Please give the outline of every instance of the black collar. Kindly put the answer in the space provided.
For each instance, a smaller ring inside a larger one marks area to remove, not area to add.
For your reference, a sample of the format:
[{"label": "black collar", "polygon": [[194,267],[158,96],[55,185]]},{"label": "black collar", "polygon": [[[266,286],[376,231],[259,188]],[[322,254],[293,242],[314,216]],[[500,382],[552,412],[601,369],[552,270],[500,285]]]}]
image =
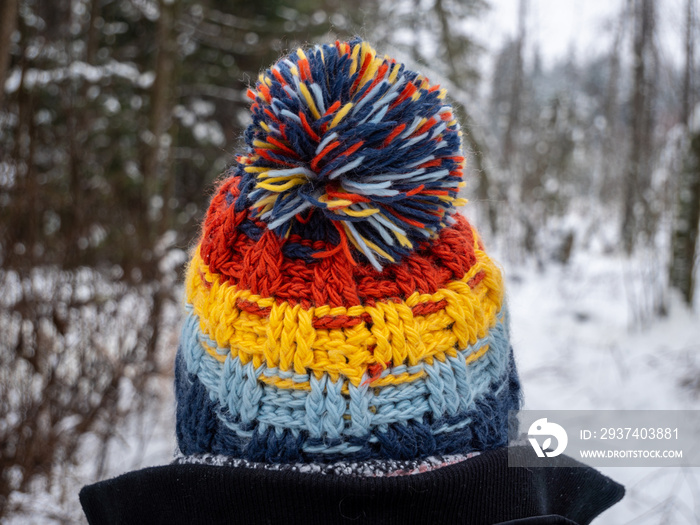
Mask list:
[{"label": "black collar", "polygon": [[509,467],[507,448],[485,452],[462,462],[420,474],[394,477],[359,477],[192,464],[179,464],[143,469],[83,488],[79,496],[90,525],[151,523],[176,524],[270,524],[301,525],[346,523],[351,524],[497,524],[586,524],[623,497],[624,487],[595,470],[565,456],[557,458],[557,468],[533,468]]}]

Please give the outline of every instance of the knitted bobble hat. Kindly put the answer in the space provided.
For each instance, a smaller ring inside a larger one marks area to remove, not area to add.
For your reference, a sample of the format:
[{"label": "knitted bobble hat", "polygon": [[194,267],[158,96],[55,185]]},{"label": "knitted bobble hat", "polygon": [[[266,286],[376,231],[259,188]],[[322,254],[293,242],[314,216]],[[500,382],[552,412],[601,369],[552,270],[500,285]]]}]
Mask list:
[{"label": "knitted bobble hat", "polygon": [[465,454],[507,445],[509,411],[520,407],[520,388],[510,346],[502,274],[486,254],[477,232],[456,210],[464,163],[460,129],[444,90],[389,57],[381,57],[365,42],[354,40],[297,51],[261,74],[255,88],[250,90],[252,121],[245,134],[246,152],[237,158],[213,198],[186,276],[187,315],[176,362],[177,438],[182,455],[215,454],[264,463],[323,463],[377,459],[410,460],[448,454]]}]

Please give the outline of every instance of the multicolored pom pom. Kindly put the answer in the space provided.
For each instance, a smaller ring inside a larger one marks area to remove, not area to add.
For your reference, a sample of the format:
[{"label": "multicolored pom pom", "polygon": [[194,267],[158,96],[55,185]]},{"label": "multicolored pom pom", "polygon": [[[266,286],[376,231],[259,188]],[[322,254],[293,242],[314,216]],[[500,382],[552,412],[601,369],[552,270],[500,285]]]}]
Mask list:
[{"label": "multicolored pom pom", "polygon": [[247,204],[255,217],[284,239],[293,233],[315,240],[335,240],[335,246],[315,252],[312,257],[322,258],[342,250],[352,262],[351,246],[379,271],[387,263],[396,263],[415,249],[417,243],[436,236],[443,227],[452,224],[451,214],[462,202],[457,196],[462,180],[464,158],[461,153],[461,132],[450,105],[445,101],[446,91],[430,84],[428,79],[387,57],[382,58],[365,42],[354,40],[302,50],[281,60],[261,75],[254,90],[249,90],[253,120],[246,133],[247,154],[238,158],[242,187],[248,190]]}]

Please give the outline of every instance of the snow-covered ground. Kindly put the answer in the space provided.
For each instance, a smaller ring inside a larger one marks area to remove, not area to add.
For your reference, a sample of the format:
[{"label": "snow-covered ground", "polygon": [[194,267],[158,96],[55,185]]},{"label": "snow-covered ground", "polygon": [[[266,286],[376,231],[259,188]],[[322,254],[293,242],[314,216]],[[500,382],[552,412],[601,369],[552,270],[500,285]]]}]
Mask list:
[{"label": "snow-covered ground", "polygon": [[[665,410],[700,409],[700,392],[696,378],[700,369],[700,315],[691,312],[671,297],[669,315],[664,318],[645,317],[644,311],[656,279],[650,274],[648,261],[641,258],[633,260],[587,252],[576,252],[568,266],[550,265],[540,272],[533,264],[522,266],[504,261],[511,312],[512,340],[525,394],[525,409],[574,410],[594,409]],[[596,520],[595,524],[671,524],[700,523],[700,468],[652,468],[631,467],[599,469],[625,486],[627,491],[623,500]],[[687,384],[695,382],[695,391]]]}]

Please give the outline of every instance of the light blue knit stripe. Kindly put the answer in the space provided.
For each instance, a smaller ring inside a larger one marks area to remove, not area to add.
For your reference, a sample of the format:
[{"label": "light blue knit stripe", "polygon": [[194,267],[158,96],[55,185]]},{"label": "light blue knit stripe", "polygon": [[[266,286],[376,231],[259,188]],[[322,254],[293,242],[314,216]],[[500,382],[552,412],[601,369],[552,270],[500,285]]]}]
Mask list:
[{"label": "light blue knit stripe", "polygon": [[[462,413],[474,408],[475,401],[489,391],[494,381],[504,377],[507,370],[510,350],[507,334],[508,315],[505,307],[487,336],[442,362],[435,358],[432,365],[424,362],[411,367],[403,365],[384,370],[380,377],[406,372],[413,374],[425,371],[425,376],[409,383],[373,388],[365,382],[356,387],[348,383],[349,396],[341,394],[343,380],[333,382],[326,373],[319,380],[312,374],[298,374],[261,366],[255,369],[252,362],[242,365],[238,357],[232,358],[228,354],[223,364],[208,353],[203,344],[216,350],[216,343],[200,332],[198,318],[193,313],[189,314],[183,327],[182,342],[187,371],[196,375],[208,391],[211,399],[226,408],[219,415],[225,425],[242,438],[250,438],[249,424],[257,420],[259,432],[271,427],[277,430],[289,429],[295,434],[305,429],[312,438],[334,439],[365,436],[375,428],[386,431],[388,424],[420,420],[429,412],[436,418]],[[258,380],[261,375],[282,377],[297,382],[310,381],[311,391],[283,389]],[[483,356],[467,365],[466,358],[488,343],[489,349]],[[449,432],[470,424],[468,420],[436,429],[436,433]],[[313,445],[307,451],[337,453],[336,447],[316,449]]]}]

